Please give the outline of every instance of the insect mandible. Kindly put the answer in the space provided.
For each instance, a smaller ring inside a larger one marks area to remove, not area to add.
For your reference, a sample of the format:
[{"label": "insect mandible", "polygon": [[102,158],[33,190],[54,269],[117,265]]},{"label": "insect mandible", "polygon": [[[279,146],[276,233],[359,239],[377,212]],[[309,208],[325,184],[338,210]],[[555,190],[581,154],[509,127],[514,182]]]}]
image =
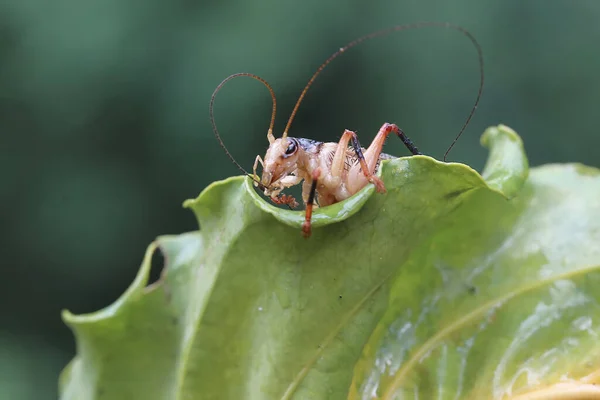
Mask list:
[{"label": "insect mandible", "polygon": [[[422,154],[412,142],[396,124],[384,123],[368,148],[362,148],[355,132],[346,129],[338,142],[326,143],[304,138],[289,137],[288,133],[292,122],[305,95],[317,77],[328,64],[344,52],[367,40],[386,35],[393,32],[426,27],[441,27],[455,30],[467,37],[475,47],[478,57],[480,76],[479,86],[475,102],[461,129],[446,151],[442,160],[446,161],[448,154],[467,127],[477,108],[482,94],[484,82],[483,59],[481,47],[472,34],[461,26],[440,22],[420,22],[395,26],[363,36],[342,47],[334,53],[318,68],[302,91],[290,116],[281,138],[275,138],[273,132],[276,110],[276,95],[267,81],[256,75],[249,73],[237,73],[229,76],[218,85],[211,98],[209,110],[214,133],[227,155],[240,170],[253,179],[255,185],[276,204],[285,204],[294,209],[298,204],[294,197],[281,193],[285,189],[302,183],[302,199],[305,205],[305,219],[302,226],[302,232],[305,237],[311,236],[311,221],[313,208],[327,206],[344,200],[353,195],[371,182],[379,193],[385,193],[385,184],[375,175],[382,160],[397,158],[381,151],[388,136],[392,133],[396,134],[410,152],[414,155]],[[216,126],[213,110],[216,94],[228,81],[241,76],[253,78],[266,86],[272,96],[272,114],[267,136],[269,147],[264,157],[256,156],[252,176],[237,162],[224,145]],[[259,163],[262,168],[262,176],[258,177],[257,170]]]}]

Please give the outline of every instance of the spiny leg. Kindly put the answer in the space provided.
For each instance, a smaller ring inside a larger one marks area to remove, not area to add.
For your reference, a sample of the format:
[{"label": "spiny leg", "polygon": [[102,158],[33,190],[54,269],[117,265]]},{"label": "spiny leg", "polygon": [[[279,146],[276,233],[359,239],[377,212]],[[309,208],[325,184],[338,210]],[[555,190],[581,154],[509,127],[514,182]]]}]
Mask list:
[{"label": "spiny leg", "polygon": [[271,201],[276,204],[283,204],[287,205],[292,209],[298,206],[297,202],[293,196],[284,194],[278,193],[285,188],[299,184],[303,179],[301,176],[291,175],[281,179],[279,183],[280,183],[281,187],[270,196]]},{"label": "spiny leg", "polygon": [[[384,144],[389,134],[393,132],[398,136],[413,155],[417,155],[421,154],[412,142],[397,125],[386,123],[382,126],[368,149],[363,153],[357,138],[355,136],[352,142],[362,173],[368,180],[376,185],[378,192],[385,192],[385,188],[382,181],[374,175],[379,162],[379,158]],[[353,166],[348,175],[348,183],[352,193],[360,190],[364,185],[358,170],[358,166]],[[376,178],[375,180],[368,177],[370,176]]]},{"label": "spiny leg", "polygon": [[345,164],[347,156],[347,151],[348,143],[351,141],[355,153],[365,177],[368,181],[374,184],[379,192],[384,192],[385,190],[384,186],[381,180],[373,174],[372,169],[368,168],[356,133],[346,129],[343,134],[338,143],[332,162],[329,176],[327,177],[332,181],[327,183],[328,185],[337,186],[341,181],[343,172],[345,168]]},{"label": "spiny leg", "polygon": [[270,197],[270,199],[274,204],[283,205],[287,205],[290,209],[294,209],[295,208],[299,205],[293,196],[284,194],[281,194],[275,197]]},{"label": "spiny leg", "polygon": [[352,131],[346,129],[342,135],[339,141],[335,152],[333,157],[330,171],[330,175],[335,178],[341,178],[342,174],[344,170],[346,160],[348,143],[349,143],[351,139],[356,138],[356,133]]},{"label": "spiny leg", "polygon": [[360,168],[364,176],[369,182],[374,184],[376,188],[377,192],[384,193],[385,191],[385,187],[382,181],[378,177],[374,175],[376,164],[372,169],[368,166],[362,151],[362,148],[358,140],[356,133],[349,131],[352,135],[352,145],[356,156],[359,162]]},{"label": "spiny leg", "polygon": [[410,139],[404,133],[401,129],[394,124],[389,124],[385,123],[384,126],[388,125],[392,127],[391,129],[395,132],[400,139],[410,152],[414,155],[422,155],[422,154]]},{"label": "spiny leg", "polygon": [[308,198],[306,205],[305,216],[305,220],[302,226],[302,232],[304,237],[307,238],[311,235],[311,221],[314,201],[319,178],[320,176],[320,168],[316,168],[313,172],[312,177],[312,182]]},{"label": "spiny leg", "polygon": [[384,144],[389,134],[393,132],[396,133],[408,150],[414,155],[418,155],[422,154],[412,142],[396,124],[384,123],[373,141],[364,154],[368,164],[372,168],[377,165],[378,160]]}]

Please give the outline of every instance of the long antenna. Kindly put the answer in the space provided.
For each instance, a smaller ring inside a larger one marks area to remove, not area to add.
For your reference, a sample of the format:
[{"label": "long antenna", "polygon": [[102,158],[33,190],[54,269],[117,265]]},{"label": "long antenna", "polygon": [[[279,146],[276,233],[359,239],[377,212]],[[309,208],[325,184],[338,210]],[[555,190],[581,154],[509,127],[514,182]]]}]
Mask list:
[{"label": "long antenna", "polygon": [[477,50],[480,72],[480,83],[475,102],[466,120],[458,134],[445,153],[443,160],[446,161],[447,155],[454,146],[470,122],[478,106],[482,94],[484,83],[484,66],[482,50],[480,45],[471,33],[461,26],[440,22],[418,22],[416,23],[396,26],[368,34],[353,41],[342,47],[330,56],[317,70],[310,79],[301,93],[291,114],[283,133],[283,138],[287,137],[292,122],[305,95],[316,79],[319,74],[325,69],[325,67],[340,55],[349,49],[365,41],[399,31],[429,27],[441,27],[456,30],[468,38]]},{"label": "long antenna", "polygon": [[213,106],[214,108],[214,102],[217,94],[227,82],[235,78],[244,76],[252,78],[264,84],[269,91],[272,98],[272,110],[271,119],[268,132],[268,137],[273,137],[273,130],[276,113],[276,96],[271,86],[267,81],[256,75],[249,73],[237,73],[229,76],[220,83],[212,94],[209,109],[210,117],[214,133],[219,143],[233,163],[245,174],[252,177],[253,180],[258,184],[261,189],[265,189],[265,186],[246,171],[235,159],[230,153],[226,147],[218,131],[214,117]]}]

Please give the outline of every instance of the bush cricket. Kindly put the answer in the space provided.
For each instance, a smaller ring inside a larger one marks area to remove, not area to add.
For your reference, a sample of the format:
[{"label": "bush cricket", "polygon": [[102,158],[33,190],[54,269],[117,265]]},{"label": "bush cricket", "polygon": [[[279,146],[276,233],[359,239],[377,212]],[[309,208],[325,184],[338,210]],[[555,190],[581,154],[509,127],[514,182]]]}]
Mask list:
[{"label": "bush cricket", "polygon": [[[369,183],[373,183],[378,193],[385,193],[384,183],[375,175],[382,160],[397,158],[381,151],[388,136],[392,133],[396,134],[410,152],[414,155],[422,154],[412,142],[396,124],[384,123],[368,148],[361,147],[356,133],[349,130],[344,131],[339,141],[326,143],[304,138],[290,137],[288,133],[292,122],[305,95],[317,77],[329,63],[346,51],[367,40],[386,35],[394,32],[426,27],[440,27],[452,29],[467,37],[475,47],[478,57],[480,76],[479,86],[475,102],[460,131],[446,151],[442,160],[446,161],[447,156],[468,125],[478,106],[484,85],[483,59],[481,47],[472,34],[460,26],[439,22],[420,22],[411,24],[395,26],[360,37],[337,50],[314,73],[301,93],[290,116],[281,138],[275,138],[273,132],[276,110],[276,96],[270,84],[259,76],[249,73],[236,73],[224,79],[216,88],[211,98],[209,109],[212,126],[217,139],[227,155],[240,170],[253,179],[255,185],[276,204],[284,204],[294,209],[298,204],[294,197],[281,193],[285,189],[302,183],[302,199],[305,206],[305,219],[302,226],[302,234],[308,238],[311,234],[311,220],[313,208],[326,206],[342,201],[355,194]],[[264,157],[256,156],[252,176],[239,164],[229,152],[223,142],[217,129],[213,112],[215,98],[220,89],[230,80],[241,76],[249,77],[262,83],[270,92],[272,99],[272,114],[267,136],[269,146]],[[262,174],[259,179],[257,170],[259,163],[262,168]]]}]

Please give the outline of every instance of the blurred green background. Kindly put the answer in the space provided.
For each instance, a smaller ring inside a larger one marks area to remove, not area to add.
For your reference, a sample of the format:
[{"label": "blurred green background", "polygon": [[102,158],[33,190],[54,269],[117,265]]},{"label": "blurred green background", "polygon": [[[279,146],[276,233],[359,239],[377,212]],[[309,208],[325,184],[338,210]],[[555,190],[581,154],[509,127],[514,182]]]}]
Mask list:
[{"label": "blurred green background", "polygon": [[[319,64],[341,45],[363,34],[389,26],[424,20],[448,21],[469,28],[482,44],[486,66],[486,85],[478,113],[449,158],[481,169],[487,152],[479,146],[479,136],[487,126],[504,122],[522,135],[532,164],[577,161],[600,167],[596,113],[600,103],[600,2],[596,0],[478,1],[396,1],[392,2],[338,1],[223,1],[219,2],[107,0],[74,1],[6,0],[0,3],[0,217],[2,252],[0,291],[0,399],[55,399],[57,375],[74,354],[74,339],[59,317],[63,307],[77,313],[94,311],[114,301],[132,281],[147,245],[158,235],[179,233],[197,228],[192,213],[180,207],[183,200],[195,196],[212,181],[239,174],[214,139],[208,117],[209,96],[220,81],[232,72],[256,72],[273,84],[279,102],[278,133],[282,129],[299,92]],[[434,28],[404,32],[369,42],[345,54],[322,74],[303,102],[290,134],[320,140],[336,140],[346,127],[356,131],[367,145],[383,122],[397,122],[424,152],[440,159],[469,112],[478,84],[476,53],[467,40],[452,30]],[[265,88],[250,79],[238,79],[227,85],[216,100],[216,118],[225,141],[239,162],[250,170],[256,154],[264,154],[271,101]],[[386,152],[407,155],[399,140],[389,139]]]}]

